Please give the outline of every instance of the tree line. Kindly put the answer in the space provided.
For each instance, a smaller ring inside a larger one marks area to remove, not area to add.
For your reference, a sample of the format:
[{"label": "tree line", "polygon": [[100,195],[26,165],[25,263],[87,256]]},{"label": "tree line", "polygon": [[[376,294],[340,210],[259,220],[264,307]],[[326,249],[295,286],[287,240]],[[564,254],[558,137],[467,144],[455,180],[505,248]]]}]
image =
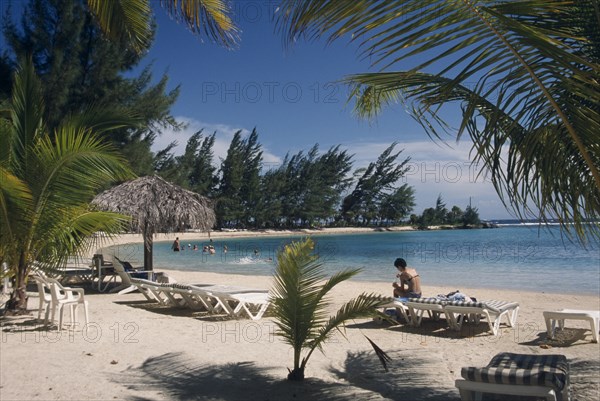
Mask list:
[{"label": "tree line", "polygon": [[481,225],[481,221],[477,209],[468,204],[464,212],[459,206],[455,205],[450,209],[447,208],[440,194],[436,201],[435,207],[426,208],[421,215],[410,214],[410,224],[422,229],[433,226],[460,226],[464,227]]},{"label": "tree line", "polygon": [[216,168],[213,149],[216,133],[205,135],[202,130],[193,134],[188,141],[183,155],[175,156],[168,152],[159,155],[159,174],[170,181],[215,200],[218,228],[281,228],[314,227],[337,225],[367,225],[396,224],[408,217],[414,206],[414,189],[407,184],[396,185],[407,171],[408,158],[400,158],[402,151],[395,151],[397,143],[390,144],[376,160],[366,167],[353,169],[353,156],[337,145],[321,153],[318,143],[308,150],[286,155],[279,166],[266,169],[263,162],[263,152],[256,129],[246,136],[240,130],[234,134],[226,155]]}]

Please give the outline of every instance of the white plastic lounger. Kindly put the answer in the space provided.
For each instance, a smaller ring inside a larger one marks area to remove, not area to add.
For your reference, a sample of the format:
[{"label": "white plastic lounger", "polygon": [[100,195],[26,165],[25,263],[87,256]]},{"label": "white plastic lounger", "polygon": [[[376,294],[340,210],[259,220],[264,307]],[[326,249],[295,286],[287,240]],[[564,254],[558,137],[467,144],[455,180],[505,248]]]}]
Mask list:
[{"label": "white plastic lounger", "polygon": [[455,380],[455,385],[459,390],[462,401],[471,401],[475,398],[480,400],[483,393],[537,397],[541,397],[549,401],[569,401],[569,365],[565,355],[530,355],[506,353],[500,353],[495,356],[486,367],[463,367],[461,371],[462,379]]},{"label": "white plastic lounger", "polygon": [[401,316],[402,316],[407,324],[411,324],[411,317],[409,313],[409,309],[407,305],[406,306],[406,301],[401,301],[397,298],[387,304],[382,306],[383,312],[384,313],[389,308],[395,308],[397,312]]},{"label": "white plastic lounger", "polygon": [[564,309],[556,311],[544,311],[543,314],[545,320],[548,336],[550,339],[554,338],[556,325],[557,321],[560,329],[564,329],[564,321],[568,319],[573,320],[579,320],[588,321],[590,324],[592,336],[592,342],[597,343],[599,338],[598,333],[600,326],[600,311],[579,310],[569,309]]},{"label": "white plastic lounger", "polygon": [[136,287],[137,290],[144,295],[145,298],[151,301],[155,301],[166,306],[170,301],[168,296],[165,292],[161,290],[160,284],[149,280],[134,278],[130,278],[130,282],[132,286]]},{"label": "white plastic lounger", "polygon": [[260,320],[270,304],[269,295],[268,291],[254,292],[230,293],[211,291],[206,291],[207,294],[214,299],[216,303],[213,309],[213,313],[223,312],[232,317],[237,318],[246,315],[253,320]]},{"label": "white plastic lounger", "polygon": [[410,322],[412,326],[418,327],[421,324],[424,313],[427,312],[429,316],[435,320],[439,320],[440,314],[445,313],[444,307],[448,302],[435,298],[409,298],[405,305],[408,307],[411,318]]},{"label": "white plastic lounger", "polygon": [[498,335],[499,331],[499,327],[503,316],[506,316],[507,325],[512,328],[516,323],[519,308],[519,304],[515,302],[511,302],[494,300],[488,300],[479,302],[459,302],[455,301],[447,302],[444,307],[444,311],[450,328],[459,331],[461,330],[462,324],[467,316],[478,325],[482,316],[487,320],[490,329],[494,335]]},{"label": "white plastic lounger", "polygon": [[197,288],[191,285],[183,284],[173,284],[171,285],[164,285],[171,287],[173,294],[177,294],[182,298],[181,306],[196,310],[205,310],[209,312],[212,312],[214,308],[214,302],[206,291]]},{"label": "white plastic lounger", "polygon": [[132,284],[131,279],[134,278],[152,280],[153,276],[153,271],[135,270],[126,271],[125,262],[121,260],[115,256],[113,256],[113,263],[114,269],[121,279],[121,284],[115,288],[110,291],[112,293],[116,292],[120,295],[126,294],[137,290],[138,286]]}]

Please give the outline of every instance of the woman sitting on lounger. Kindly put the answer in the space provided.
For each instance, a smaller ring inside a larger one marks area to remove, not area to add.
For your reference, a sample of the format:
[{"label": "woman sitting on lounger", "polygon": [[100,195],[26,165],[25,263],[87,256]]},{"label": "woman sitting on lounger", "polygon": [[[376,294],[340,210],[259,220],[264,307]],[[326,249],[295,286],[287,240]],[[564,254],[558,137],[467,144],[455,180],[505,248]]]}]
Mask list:
[{"label": "woman sitting on lounger", "polygon": [[408,268],[406,261],[402,258],[397,258],[394,263],[394,265],[400,272],[397,276],[400,281],[399,285],[397,281],[392,284],[394,288],[393,295],[394,297],[413,298],[421,298],[420,276],[414,268]]}]

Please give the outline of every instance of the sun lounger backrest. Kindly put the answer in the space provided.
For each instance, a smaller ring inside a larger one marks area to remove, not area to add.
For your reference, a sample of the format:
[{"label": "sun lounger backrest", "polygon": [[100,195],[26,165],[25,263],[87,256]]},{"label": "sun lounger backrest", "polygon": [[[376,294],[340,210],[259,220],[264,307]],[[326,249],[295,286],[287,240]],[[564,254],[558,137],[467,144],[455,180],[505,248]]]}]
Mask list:
[{"label": "sun lounger backrest", "polygon": [[473,367],[463,367],[461,371],[461,375],[465,380],[488,383],[536,385],[550,387],[554,388],[558,390],[562,390],[568,382],[569,367],[567,359],[564,355],[530,355],[507,353],[500,353],[495,356],[486,367],[479,368]]}]

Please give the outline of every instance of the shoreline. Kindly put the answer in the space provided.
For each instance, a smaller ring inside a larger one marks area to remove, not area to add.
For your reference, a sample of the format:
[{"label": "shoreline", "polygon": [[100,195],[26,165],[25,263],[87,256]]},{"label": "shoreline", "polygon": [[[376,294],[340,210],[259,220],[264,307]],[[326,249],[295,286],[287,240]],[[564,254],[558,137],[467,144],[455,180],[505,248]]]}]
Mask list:
[{"label": "shoreline", "polygon": [[[555,294],[560,296],[587,297],[596,298],[600,304],[600,295],[592,292],[570,292],[561,288],[549,290],[541,290],[521,289],[513,288],[509,289],[502,287],[495,287],[482,285],[477,287],[467,286],[459,286],[462,288],[457,288],[451,285],[444,286],[436,284],[430,285],[423,285],[424,292],[423,297],[434,297],[439,294],[444,294],[458,290],[463,293],[469,294],[474,293],[481,293],[485,291],[495,292],[522,293],[534,296],[546,296]],[[163,272],[170,273],[175,277],[179,275],[186,275],[189,273],[197,273],[227,276],[253,277],[271,279],[273,276],[269,274],[259,274],[255,273],[241,274],[237,272],[214,272],[206,271],[186,270],[171,268],[155,267],[155,270]],[[362,279],[354,277],[346,281],[358,285],[364,284],[369,287],[377,285],[381,286],[382,292],[388,291],[391,295],[392,289],[393,276],[390,280]]]},{"label": "shoreline", "polygon": [[[425,230],[421,230],[412,226],[393,226],[385,228],[377,227],[330,227],[318,229],[293,229],[277,230],[273,229],[255,230],[239,229],[213,231],[207,232],[186,232],[158,233],[154,234],[154,241],[171,241],[178,236],[181,241],[237,238],[262,237],[278,237],[310,235],[336,235],[391,232],[409,232],[422,231],[488,229],[483,227],[479,228],[448,228],[445,226],[430,226]],[[96,238],[92,243],[91,248],[86,255],[90,257],[96,252],[92,249],[98,250],[109,246],[118,245],[143,243],[143,239],[142,234],[130,233],[125,234],[120,234],[111,238]]]}]

